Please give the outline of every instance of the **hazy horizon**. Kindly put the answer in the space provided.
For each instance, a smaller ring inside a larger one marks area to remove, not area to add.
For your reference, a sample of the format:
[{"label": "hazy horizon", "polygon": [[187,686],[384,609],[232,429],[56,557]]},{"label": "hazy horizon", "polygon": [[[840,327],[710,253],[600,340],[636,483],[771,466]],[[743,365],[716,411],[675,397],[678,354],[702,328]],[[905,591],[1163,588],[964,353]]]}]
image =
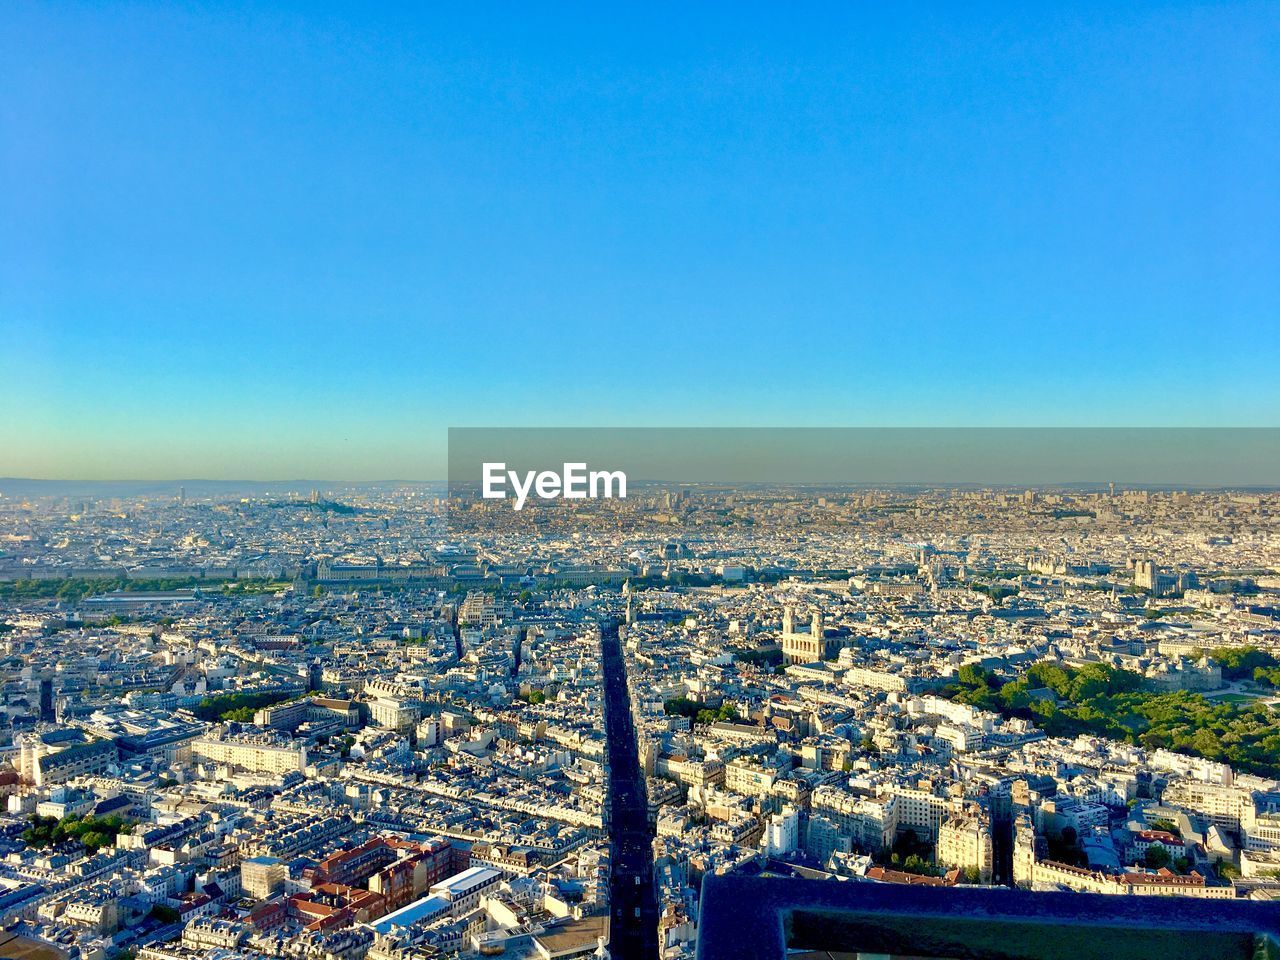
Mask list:
[{"label": "hazy horizon", "polygon": [[446,466],[416,477],[286,475],[36,478],[0,477],[0,490],[89,489],[94,487],[156,491],[261,487],[276,490],[446,484],[452,492],[478,487],[489,464],[502,463],[501,472],[558,469],[569,462],[624,472],[633,485],[666,484],[840,488],[890,486],[1098,488],[1108,484],[1183,489],[1268,488],[1280,486],[1280,428],[730,428],[636,427],[608,428],[547,427],[539,428],[451,428],[448,433]]}]

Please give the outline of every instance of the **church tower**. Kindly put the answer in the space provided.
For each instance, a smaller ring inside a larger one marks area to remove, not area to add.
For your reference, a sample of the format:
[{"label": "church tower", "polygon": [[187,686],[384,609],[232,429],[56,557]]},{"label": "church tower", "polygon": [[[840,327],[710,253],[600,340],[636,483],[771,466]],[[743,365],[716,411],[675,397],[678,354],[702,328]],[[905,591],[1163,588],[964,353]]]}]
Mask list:
[{"label": "church tower", "polygon": [[824,659],[826,655],[825,632],[825,627],[823,615],[820,610],[815,610],[812,616],[810,630],[810,648],[813,662]]}]

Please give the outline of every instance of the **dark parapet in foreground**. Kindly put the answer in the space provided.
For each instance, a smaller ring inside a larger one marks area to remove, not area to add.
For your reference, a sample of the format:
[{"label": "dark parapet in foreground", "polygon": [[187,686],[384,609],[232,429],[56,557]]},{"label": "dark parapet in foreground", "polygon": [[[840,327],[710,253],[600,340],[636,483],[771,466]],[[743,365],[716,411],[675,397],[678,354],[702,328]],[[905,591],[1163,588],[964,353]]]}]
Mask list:
[{"label": "dark parapet in foreground", "polygon": [[789,950],[852,955],[860,953],[952,960],[1182,960],[1275,960],[1280,957],[1280,902],[1098,895],[965,887],[938,889],[863,882],[707,875],[703,884],[697,950],[698,960],[785,960]]}]

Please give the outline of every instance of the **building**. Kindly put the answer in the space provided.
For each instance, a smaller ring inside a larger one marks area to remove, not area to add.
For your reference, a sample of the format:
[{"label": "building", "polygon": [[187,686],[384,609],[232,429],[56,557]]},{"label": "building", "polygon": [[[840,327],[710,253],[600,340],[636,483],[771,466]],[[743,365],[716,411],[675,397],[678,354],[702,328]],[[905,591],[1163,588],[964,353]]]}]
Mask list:
[{"label": "building", "polygon": [[481,895],[500,884],[502,880],[502,873],[495,869],[484,867],[471,867],[432,886],[429,891],[431,895],[443,897],[451,903],[455,914],[463,912],[478,904]]},{"label": "building", "polygon": [[417,843],[393,840],[389,842],[401,857],[378,871],[369,878],[368,889],[383,896],[389,910],[396,910],[421,896],[432,886],[447,877],[460,872],[469,866],[469,854],[464,846],[456,845],[445,839],[436,839]]},{"label": "building", "polygon": [[864,667],[852,667],[844,673],[844,682],[851,686],[895,692],[907,692],[911,686],[909,678],[901,674]]},{"label": "building", "polygon": [[977,872],[983,882],[990,882],[993,864],[991,831],[985,818],[977,812],[945,819],[939,827],[935,859],[940,864]]},{"label": "building", "polygon": [[413,729],[421,715],[421,687],[395,680],[376,679],[366,684],[364,689],[370,721],[377,726],[405,732]]},{"label": "building", "polygon": [[118,761],[118,751],[114,741],[95,738],[78,729],[55,729],[36,733],[25,734],[18,740],[18,771],[22,782],[43,786],[63,783],[76,777],[97,775],[105,772]]},{"label": "building", "polygon": [[283,890],[287,876],[287,866],[278,858],[266,856],[258,856],[245,859],[241,864],[241,878],[242,888],[246,896],[261,900],[268,899]]},{"label": "building", "polygon": [[811,800],[812,810],[835,824],[839,832],[851,842],[853,848],[866,852],[875,852],[892,846],[899,827],[899,811],[897,797],[870,798],[857,796],[831,786],[821,786],[814,791]]},{"label": "building", "polygon": [[479,905],[480,899],[486,893],[497,888],[502,882],[501,871],[483,867],[471,867],[430,887],[427,896],[385,916],[374,924],[375,931],[380,934],[392,933],[398,928],[406,929],[448,916],[456,917],[464,914]]},{"label": "building", "polygon": [[725,787],[734,792],[752,796],[767,796],[779,773],[775,769],[767,768],[744,759],[735,759],[725,764]]},{"label": "building", "polygon": [[119,928],[117,901],[114,897],[96,893],[90,894],[67,901],[63,915],[66,920],[79,926],[85,927],[99,934],[112,934]]},{"label": "building", "polygon": [[307,763],[307,752],[305,744],[297,743],[288,738],[277,735],[227,732],[224,728],[192,742],[192,758],[197,762],[209,762],[253,772],[279,774],[305,771]]},{"label": "building", "polygon": [[897,786],[890,788],[890,792],[897,802],[897,829],[902,831],[911,830],[922,840],[933,841],[938,837],[939,829],[943,821],[952,810],[954,802],[946,797],[942,797],[925,790]]},{"label": "building", "polygon": [[808,631],[798,631],[795,626],[794,617],[794,609],[788,605],[784,610],[782,621],[781,644],[785,664],[808,664],[827,659],[829,654],[822,611],[814,611]]},{"label": "building", "polygon": [[805,832],[805,853],[822,865],[827,864],[834,853],[847,854],[852,853],[852,840],[848,834],[841,832],[839,825],[835,820],[820,814],[814,814],[809,817]]},{"label": "building", "polygon": [[304,871],[304,876],[314,884],[332,883],[350,886],[359,885],[397,858],[395,852],[386,841],[378,836],[348,850],[338,851]]},{"label": "building", "polygon": [[798,810],[788,805],[779,812],[770,817],[765,829],[764,838],[764,853],[770,857],[785,857],[797,851],[799,847],[800,833],[800,816]]},{"label": "building", "polygon": [[42,722],[52,722],[56,719],[53,690],[53,677],[46,675],[42,675],[39,680],[39,717]]},{"label": "building", "polygon": [[1211,822],[1234,832],[1239,831],[1246,812],[1254,810],[1255,804],[1252,792],[1245,788],[1219,783],[1211,783],[1183,777],[1170,784],[1164,791],[1163,801],[1167,806],[1181,807],[1204,816]]}]

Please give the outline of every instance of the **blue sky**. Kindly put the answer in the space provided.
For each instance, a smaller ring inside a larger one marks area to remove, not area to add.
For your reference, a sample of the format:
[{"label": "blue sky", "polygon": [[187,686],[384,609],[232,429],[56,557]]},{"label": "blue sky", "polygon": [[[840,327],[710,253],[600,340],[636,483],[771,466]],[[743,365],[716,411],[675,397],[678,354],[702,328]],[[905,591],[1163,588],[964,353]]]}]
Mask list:
[{"label": "blue sky", "polygon": [[1280,20],[1273,5],[1110,4],[1064,11],[1009,6],[703,5],[463,5],[384,11],[282,5],[80,4],[9,4],[0,40],[0,369],[9,416],[0,417],[0,475],[67,477],[404,478],[440,476],[448,425],[1275,425],[1280,419]]}]

